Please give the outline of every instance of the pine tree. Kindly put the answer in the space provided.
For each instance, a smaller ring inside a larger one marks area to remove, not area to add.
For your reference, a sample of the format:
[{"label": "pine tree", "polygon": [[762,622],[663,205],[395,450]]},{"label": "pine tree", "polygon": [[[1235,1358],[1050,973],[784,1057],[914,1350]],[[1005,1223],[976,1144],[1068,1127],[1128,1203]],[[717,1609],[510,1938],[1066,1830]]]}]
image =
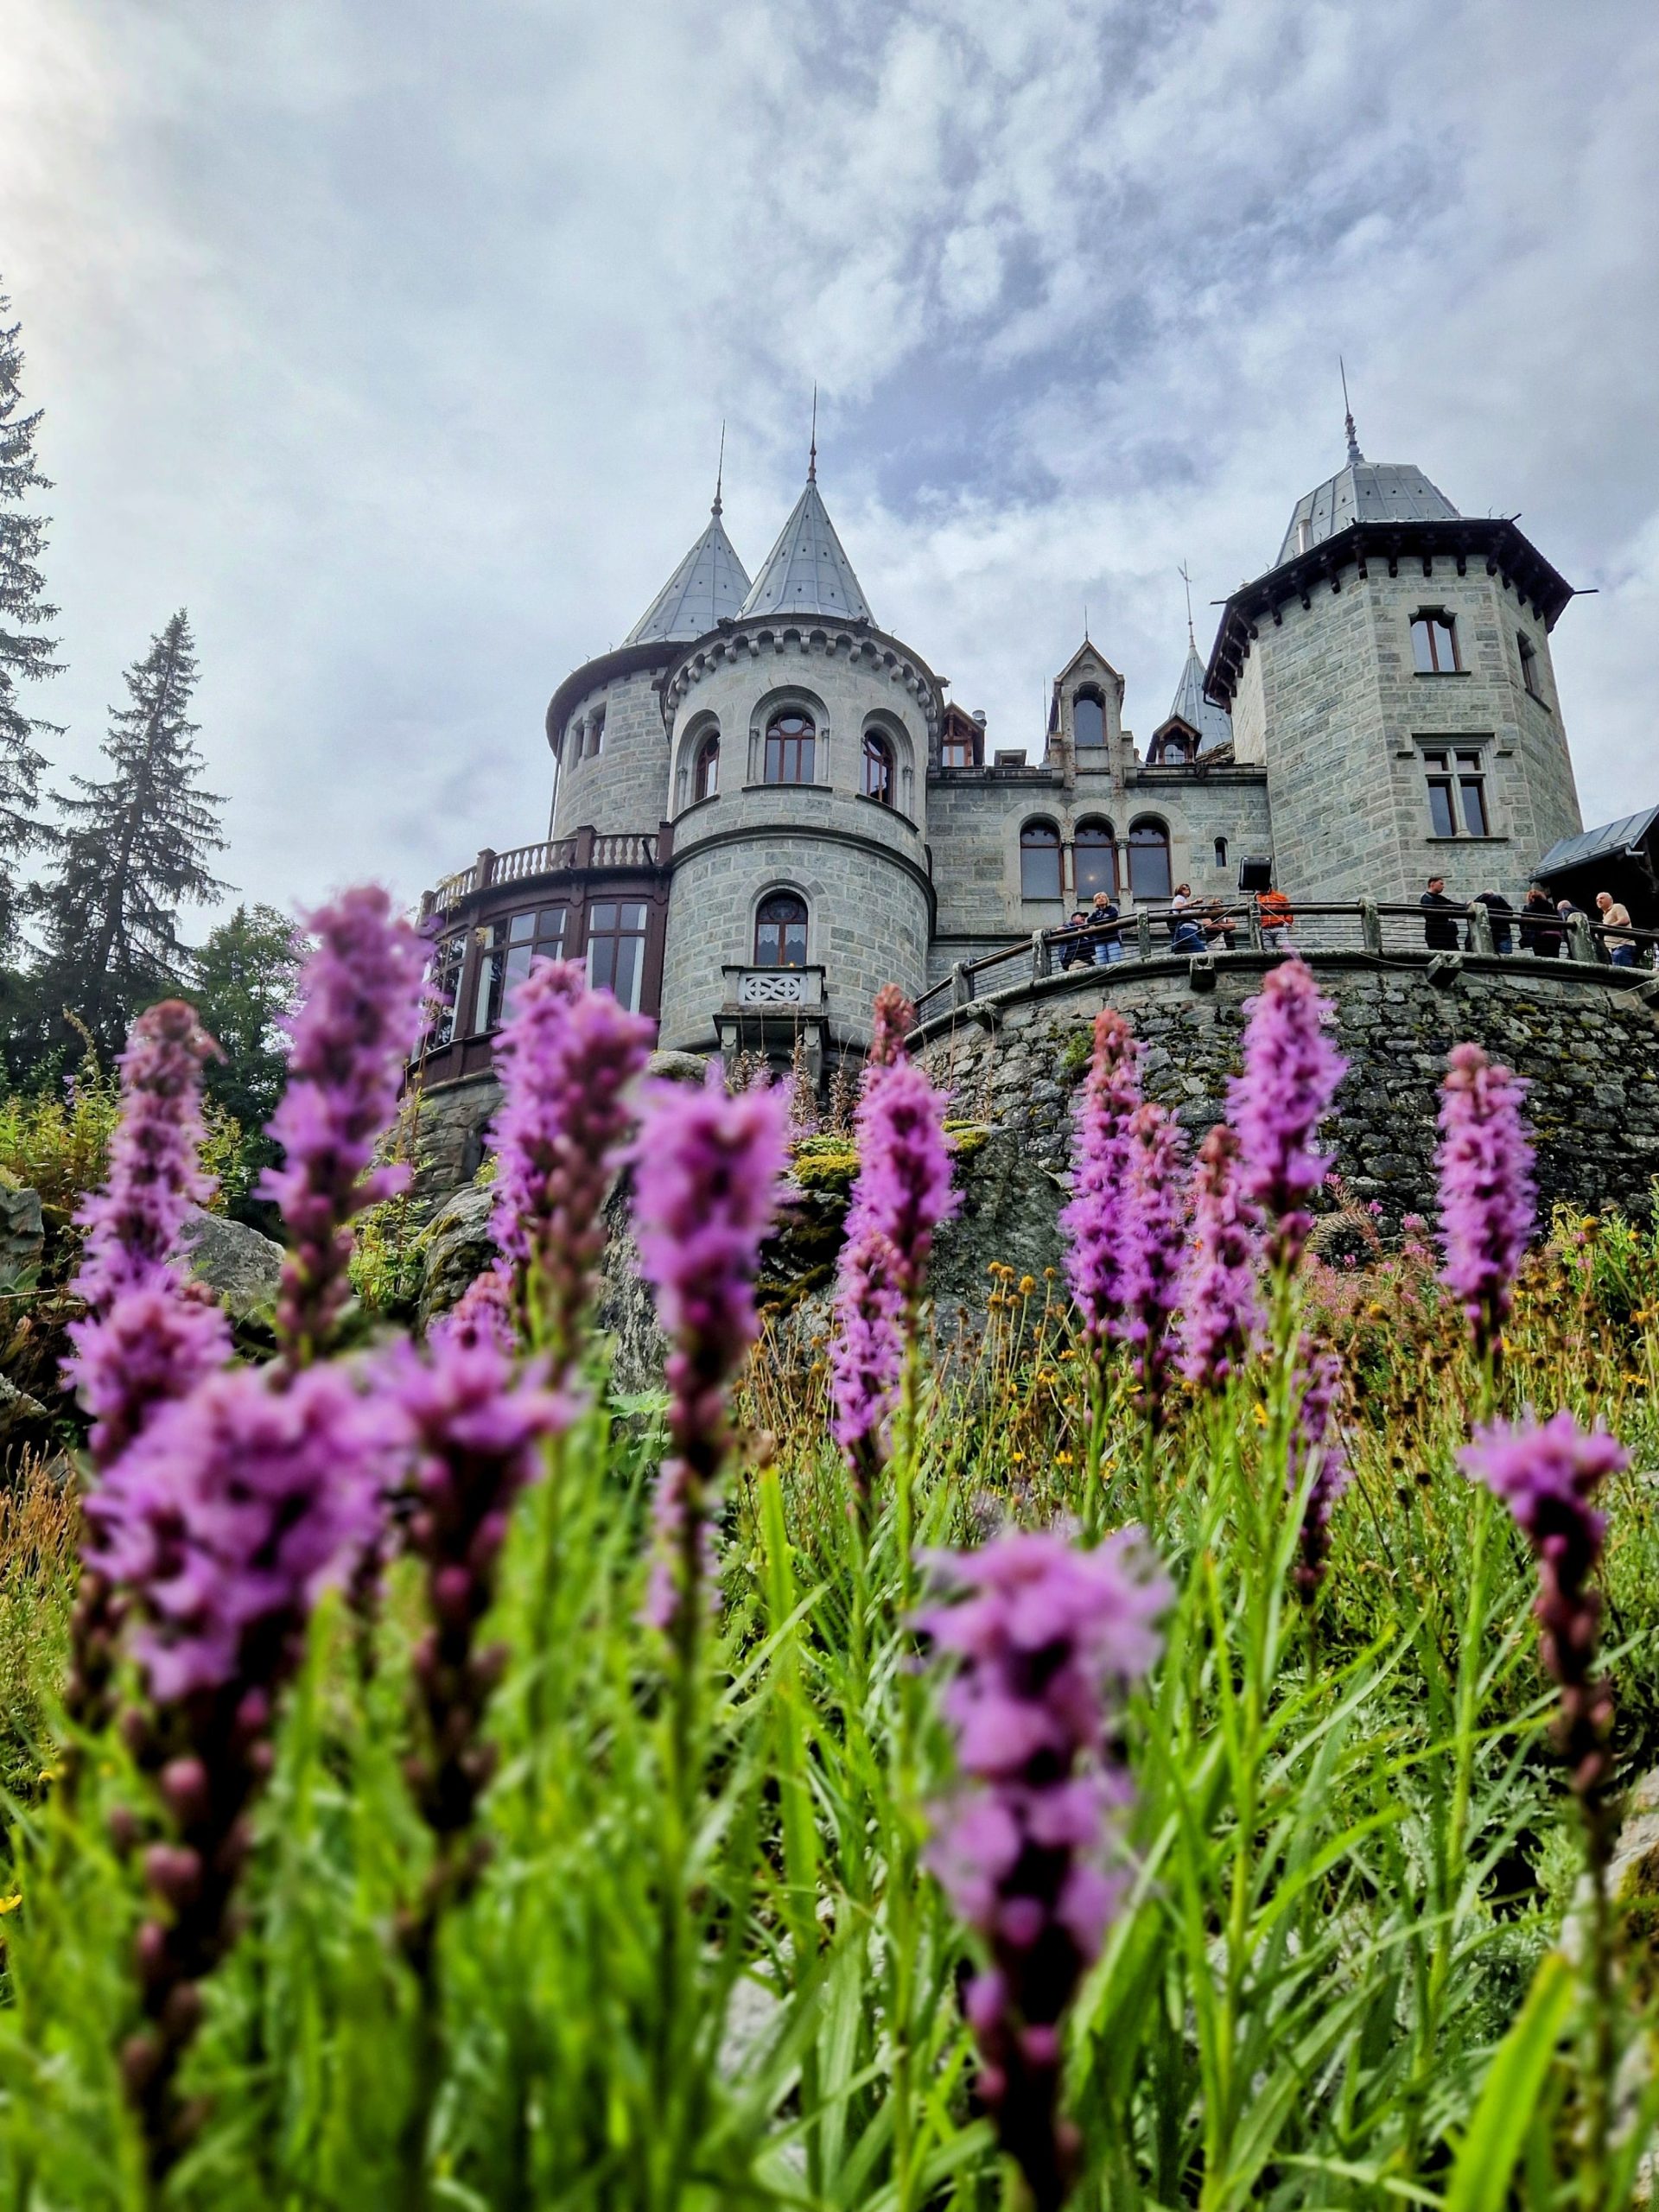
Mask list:
[{"label": "pine tree", "polygon": [[20,324],[4,321],[11,303],[0,290],[0,958],[10,957],[16,944],[22,889],[19,876],[22,856],[42,837],[37,814],[40,778],[48,763],[32,741],[39,735],[61,734],[59,727],[27,715],[18,696],[18,683],[37,681],[57,671],[53,640],[42,629],[58,613],[44,598],[44,579],[36,563],[46,545],[47,519],[20,511],[29,493],[50,487],[36,464],[33,442],[41,412],[18,413],[23,355],[17,343]]},{"label": "pine tree", "polygon": [[180,904],[206,900],[227,888],[209,873],[207,855],[224,849],[217,811],[223,800],[200,786],[202,758],[193,742],[198,726],[186,718],[197,671],[187,613],[180,609],[124,677],[130,703],[111,710],[110,733],[102,749],[116,772],[105,782],[72,778],[80,797],[54,796],[66,820],[53,835],[57,854],[54,876],[39,899],[47,918],[47,950],[41,982],[41,1001],[54,1012],[66,1007],[78,1015],[105,1051],[116,1049],[133,1014],[156,998],[182,989],[189,956],[176,931]]}]

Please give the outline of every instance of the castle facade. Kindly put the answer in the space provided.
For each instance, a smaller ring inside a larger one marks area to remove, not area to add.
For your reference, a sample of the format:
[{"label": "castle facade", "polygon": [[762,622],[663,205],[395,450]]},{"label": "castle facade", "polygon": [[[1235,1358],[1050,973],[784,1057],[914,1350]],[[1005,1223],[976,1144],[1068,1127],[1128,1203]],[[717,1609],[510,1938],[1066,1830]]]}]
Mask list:
[{"label": "castle facade", "polygon": [[916,996],[966,961],[1050,927],[1103,889],[1126,911],[1160,912],[1182,881],[1198,896],[1235,894],[1243,861],[1265,861],[1292,900],[1414,901],[1433,874],[1459,900],[1497,889],[1517,905],[1542,854],[1582,827],[1548,640],[1573,590],[1510,519],[1463,516],[1418,467],[1364,460],[1350,417],[1344,466],[1296,504],[1275,560],[1226,601],[1207,663],[1192,639],[1172,704],[1142,747],[1124,723],[1125,678],[1087,638],[1052,683],[1046,725],[1033,745],[995,747],[912,645],[878,621],[827,512],[815,472],[753,580],[725,531],[718,493],[709,523],[620,647],[583,664],[554,692],[544,725],[556,777],[550,836],[537,844],[489,852],[426,895],[439,980],[451,1002],[423,1054],[428,1086],[481,1072],[513,980],[538,952],[584,958],[592,981],[658,1018],[665,1049],[804,1054],[815,1071],[863,1049],[875,989],[892,980]]}]

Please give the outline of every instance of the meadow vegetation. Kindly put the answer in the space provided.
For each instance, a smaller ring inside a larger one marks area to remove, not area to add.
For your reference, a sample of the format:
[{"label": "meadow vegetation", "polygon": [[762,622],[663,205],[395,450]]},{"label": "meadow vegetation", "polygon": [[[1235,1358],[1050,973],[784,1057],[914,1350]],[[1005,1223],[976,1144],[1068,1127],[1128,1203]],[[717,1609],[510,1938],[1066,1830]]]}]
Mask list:
[{"label": "meadow vegetation", "polygon": [[[993,1267],[982,1314],[932,1310],[929,1247],[954,1204],[948,1105],[904,1051],[905,1008],[886,994],[853,1133],[801,1138],[781,1090],[642,1085],[646,1029],[564,968],[539,968],[504,1035],[493,1270],[419,1346],[362,1308],[397,1302],[404,1225],[384,1143],[420,985],[420,950],[372,893],[321,913],[264,1191],[291,1237],[272,1357],[250,1365],[164,1258],[200,1177],[202,1035],[184,1007],[144,1016],[125,1059],[124,1134],[87,1143],[80,1187],[108,1179],[77,1248],[75,1380],[91,1425],[73,1471],[29,1456],[0,1498],[0,1639],[8,1866],[0,1883],[0,2203],[12,2207],[810,2208],[863,2212],[1435,2206],[1459,2212],[1635,2204],[1654,2124],[1654,1881],[1613,1861],[1624,1799],[1657,1764],[1659,1231],[1611,1215],[1533,1223],[1517,1087],[1476,1056],[1449,1071],[1442,1217],[1391,1236],[1325,1176],[1314,1140],[1340,1081],[1307,971],[1287,963],[1257,1007],[1229,1135],[1187,1161],[1180,1133],[1140,1098],[1133,1038],[1104,1016],[1082,1079],[1067,1270],[1038,1280]],[[586,1318],[607,1186],[626,1160],[640,1252],[671,1350],[661,1393],[620,1396]],[[782,1173],[852,1185],[832,1305],[759,1321],[753,1293]]]}]

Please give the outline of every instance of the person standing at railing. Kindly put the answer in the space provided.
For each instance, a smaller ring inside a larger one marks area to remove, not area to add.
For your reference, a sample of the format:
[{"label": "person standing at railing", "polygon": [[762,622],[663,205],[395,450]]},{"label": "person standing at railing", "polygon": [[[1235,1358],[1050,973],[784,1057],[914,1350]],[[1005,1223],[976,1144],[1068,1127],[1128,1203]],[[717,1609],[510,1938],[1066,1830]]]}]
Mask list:
[{"label": "person standing at railing", "polygon": [[1063,947],[1060,965],[1063,971],[1073,967],[1094,964],[1094,948],[1087,936],[1082,934],[1088,927],[1090,918],[1086,910],[1080,908],[1073,911],[1069,918],[1067,928],[1071,933]]},{"label": "person standing at railing", "polygon": [[1558,958],[1562,953],[1563,936],[1555,908],[1542,884],[1533,882],[1521,909],[1520,938],[1522,950],[1538,957]]},{"label": "person standing at railing", "polygon": [[1120,909],[1104,891],[1094,894],[1089,918],[1090,926],[1094,938],[1094,959],[1096,965],[1110,964],[1124,958],[1120,925]]},{"label": "person standing at railing", "polygon": [[1457,918],[1461,909],[1446,894],[1444,876],[1436,875],[1430,878],[1419,903],[1426,911],[1424,931],[1426,947],[1432,951],[1457,950],[1459,944]]},{"label": "person standing at railing", "polygon": [[1605,891],[1596,895],[1601,925],[1606,933],[1601,940],[1611,964],[1632,968],[1637,964],[1637,950],[1635,938],[1629,933],[1631,926],[1630,917],[1626,907]]},{"label": "person standing at railing", "polygon": [[[1487,908],[1491,922],[1493,951],[1499,956],[1509,956],[1514,948],[1510,921],[1514,910],[1508,900],[1500,893],[1489,890],[1478,894],[1474,902]],[[1472,923],[1466,934],[1465,949],[1475,950]]]},{"label": "person standing at railing", "polygon": [[1264,943],[1270,950],[1287,944],[1294,925],[1294,917],[1287,896],[1274,887],[1256,894],[1256,906]]}]

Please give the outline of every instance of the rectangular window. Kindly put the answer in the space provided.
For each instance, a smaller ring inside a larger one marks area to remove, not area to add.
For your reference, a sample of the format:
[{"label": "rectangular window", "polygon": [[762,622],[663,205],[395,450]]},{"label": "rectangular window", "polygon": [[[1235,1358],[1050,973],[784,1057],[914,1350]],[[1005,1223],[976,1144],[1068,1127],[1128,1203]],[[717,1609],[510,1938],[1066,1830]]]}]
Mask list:
[{"label": "rectangular window", "polygon": [[590,988],[608,989],[628,1011],[638,1012],[643,981],[647,910],[645,901],[599,901],[589,906],[588,964]]},{"label": "rectangular window", "polygon": [[1459,671],[1454,617],[1441,609],[1424,609],[1412,619],[1411,632],[1415,668],[1419,673],[1442,674]]},{"label": "rectangular window", "polygon": [[481,925],[476,934],[480,950],[471,1033],[482,1035],[493,1028],[499,1021],[504,979],[503,968],[504,957],[503,933],[499,924]]},{"label": "rectangular window", "polygon": [[1471,836],[1484,837],[1490,835],[1481,755],[1475,752],[1460,752],[1456,755],[1465,831]]},{"label": "rectangular window", "polygon": [[968,736],[954,733],[944,739],[941,752],[941,765],[946,768],[970,769],[978,765],[976,756],[976,749],[975,741]]},{"label": "rectangular window", "polygon": [[454,1000],[460,986],[466,947],[466,932],[458,931],[442,939],[434,951],[429,965],[428,988],[431,1001],[424,1049],[429,1052],[442,1049],[452,1040],[456,1032],[458,1010]]},{"label": "rectangular window", "polygon": [[518,983],[528,976],[533,958],[563,959],[569,909],[562,906],[532,912],[521,912],[510,917],[506,927],[506,944],[502,1003],[510,1010],[512,995]]},{"label": "rectangular window", "polygon": [[1529,638],[1523,632],[1517,632],[1517,641],[1523,685],[1529,696],[1541,702],[1545,702],[1538,671],[1538,655]]},{"label": "rectangular window", "polygon": [[1447,747],[1423,749],[1422,755],[1433,836],[1447,838],[1462,836],[1485,839],[1492,835],[1486,794],[1484,758],[1479,750]]}]

